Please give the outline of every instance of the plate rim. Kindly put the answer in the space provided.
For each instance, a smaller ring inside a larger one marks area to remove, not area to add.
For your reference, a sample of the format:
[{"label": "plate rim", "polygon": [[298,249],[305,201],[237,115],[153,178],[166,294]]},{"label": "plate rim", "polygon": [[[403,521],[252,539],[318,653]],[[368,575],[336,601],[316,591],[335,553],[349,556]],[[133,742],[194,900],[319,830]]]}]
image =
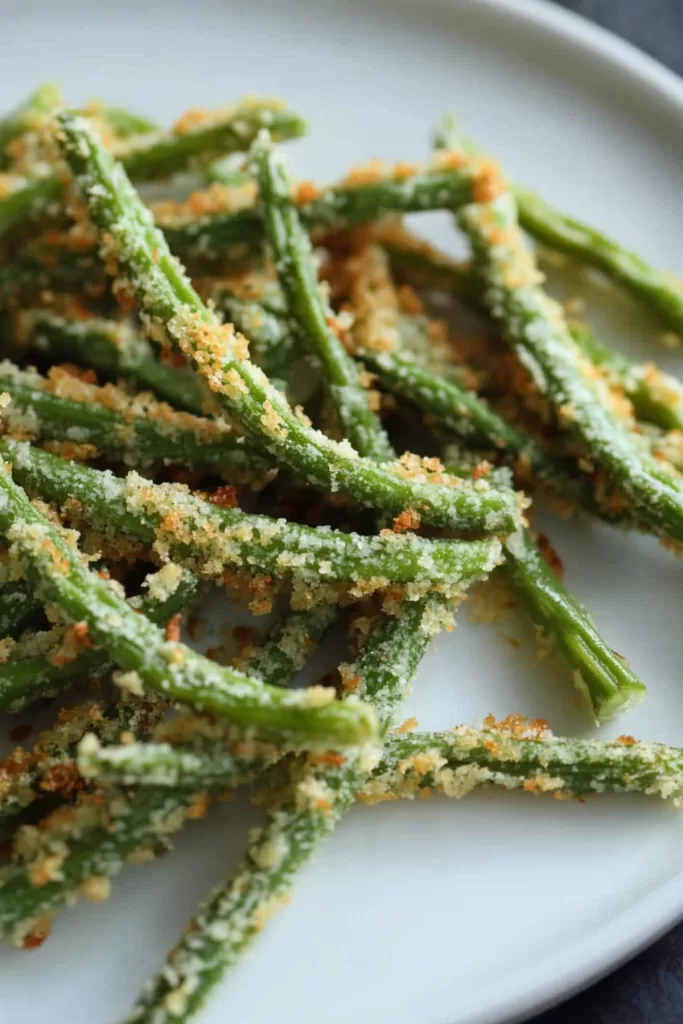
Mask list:
[{"label": "plate rim", "polygon": [[[441,1012],[432,1024],[518,1024],[563,1002],[594,984],[663,936],[683,918],[683,869],[602,925],[578,935],[560,951],[550,954],[532,968],[525,970],[521,983],[504,985],[487,1007],[477,1010],[468,1006],[454,1021],[452,1008],[448,1015]],[[611,31],[549,0],[435,0],[443,10],[466,6],[478,13],[487,10],[494,16],[539,28],[564,41],[569,41],[627,75],[641,87],[649,91],[683,117],[683,79],[656,59]],[[409,6],[410,0],[397,0],[401,6]]]}]

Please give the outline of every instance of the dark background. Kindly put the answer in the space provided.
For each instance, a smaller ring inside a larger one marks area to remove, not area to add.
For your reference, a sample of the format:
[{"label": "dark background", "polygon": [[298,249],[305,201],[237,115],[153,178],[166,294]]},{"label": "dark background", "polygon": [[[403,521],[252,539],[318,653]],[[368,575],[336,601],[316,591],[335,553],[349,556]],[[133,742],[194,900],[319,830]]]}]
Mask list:
[{"label": "dark background", "polygon": [[[529,1024],[653,1024],[683,1024],[683,923],[651,948],[569,1002],[535,1018]],[[560,6],[570,9],[624,37],[683,76],[683,0],[555,0]]]},{"label": "dark background", "polygon": [[[683,0],[554,0],[561,6],[574,11],[622,36],[676,71],[683,76]],[[648,1017],[648,1024],[661,1024],[669,1018]],[[677,1020],[683,1023],[683,1011]],[[630,1018],[624,1017],[622,1021],[630,1023]]]}]

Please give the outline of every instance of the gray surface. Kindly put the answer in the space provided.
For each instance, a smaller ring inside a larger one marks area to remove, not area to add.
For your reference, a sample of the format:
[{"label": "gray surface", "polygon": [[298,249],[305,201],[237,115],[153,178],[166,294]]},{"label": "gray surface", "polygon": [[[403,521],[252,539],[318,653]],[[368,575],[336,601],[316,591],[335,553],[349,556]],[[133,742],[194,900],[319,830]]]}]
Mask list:
[{"label": "gray surface", "polygon": [[[683,0],[556,0],[560,6],[570,9],[626,38],[640,48],[683,75]],[[660,1024],[659,1020],[652,1018],[650,1024]]]},{"label": "gray surface", "polygon": [[[566,1003],[534,1019],[530,1024],[657,1024],[683,1024],[683,923],[663,939],[605,979]],[[557,0],[560,6],[573,10],[620,35],[673,69],[683,76],[683,0]]]}]

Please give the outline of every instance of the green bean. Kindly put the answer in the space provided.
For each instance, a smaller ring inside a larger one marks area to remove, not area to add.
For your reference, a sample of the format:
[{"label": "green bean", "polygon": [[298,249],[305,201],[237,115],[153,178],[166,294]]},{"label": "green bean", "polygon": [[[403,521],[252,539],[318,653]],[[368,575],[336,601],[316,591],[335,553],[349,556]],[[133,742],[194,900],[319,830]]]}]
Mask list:
[{"label": "green bean", "polygon": [[673,276],[656,270],[640,257],[612,239],[581,222],[562,213],[531,191],[516,187],[514,192],[519,212],[519,221],[522,228],[545,246],[573,257],[597,269],[628,292],[647,309],[651,311],[663,325],[679,333],[683,333],[683,289]]},{"label": "green bean", "polygon": [[408,172],[403,177],[379,174],[375,179],[352,181],[324,188],[314,199],[299,201],[300,215],[305,226],[315,232],[330,231],[370,223],[388,214],[413,213],[454,208],[471,200],[474,181],[468,168],[443,167],[438,157],[434,162]]},{"label": "green bean", "polygon": [[103,742],[118,743],[123,733],[128,733],[144,741],[167,710],[167,705],[156,697],[145,700],[125,696],[107,709],[93,700],[60,711],[56,724],[43,732],[30,750],[15,749],[0,762],[0,823],[12,818],[37,801],[43,801],[53,792],[67,800],[79,786],[75,761],[77,745],[87,732]]},{"label": "green bean", "polygon": [[538,442],[509,424],[472,391],[466,389],[454,379],[438,376],[409,357],[398,352],[357,349],[357,356],[375,372],[383,385],[391,392],[414,403],[429,416],[470,444],[492,446],[494,450],[510,453],[517,458],[523,471],[530,469],[540,480],[562,495],[594,511],[598,508],[595,497],[588,483],[584,483],[572,460],[555,457]]},{"label": "green bean", "polygon": [[347,443],[337,443],[302,423],[262,372],[245,358],[246,346],[241,337],[220,326],[195,293],[133,189],[124,172],[99,145],[84,122],[63,113],[61,143],[80,190],[88,199],[92,216],[100,232],[114,232],[121,257],[119,270],[127,277],[137,295],[145,301],[143,315],[150,330],[169,337],[190,358],[230,415],[251,439],[308,482],[350,495],[361,504],[397,513],[417,506],[424,521],[461,529],[506,531],[516,520],[513,496],[504,492],[483,492],[469,486],[447,487],[398,477],[397,472],[356,456]]},{"label": "green bean", "polygon": [[[405,212],[439,209],[466,201],[472,193],[468,180],[456,171],[428,170],[411,178],[409,182],[385,178],[375,183],[331,186],[313,201],[295,203],[305,228],[316,233],[367,223],[388,213]],[[265,231],[262,208],[257,205],[232,212],[201,215],[171,214],[159,207],[158,223],[172,251],[186,263],[202,265],[211,260],[237,263],[261,257]],[[61,289],[86,282],[90,289],[99,290],[102,286],[102,273],[87,254],[69,251],[63,246],[44,243],[29,246],[28,255],[10,262],[2,270],[0,277],[5,304],[14,296],[29,295],[33,275],[41,281],[41,287]],[[251,176],[239,175],[252,181]]]},{"label": "green bean", "polygon": [[165,403],[159,403],[149,392],[131,396],[110,385],[103,388],[69,377],[54,384],[34,371],[22,371],[9,361],[0,361],[0,388],[12,398],[4,413],[5,432],[37,440],[55,440],[92,447],[91,457],[101,454],[120,459],[128,466],[146,467],[155,464],[175,464],[193,467],[212,467],[238,480],[261,476],[267,481],[273,474],[272,464],[245,445],[243,440],[223,420],[209,419],[174,410]]},{"label": "green bean", "polygon": [[626,662],[607,645],[595,627],[587,611],[566,589],[549,566],[528,533],[521,530],[506,542],[505,571],[515,594],[528,612],[533,622],[552,639],[572,670],[576,688],[587,697],[597,722],[605,722],[620,711],[626,710],[646,697],[646,688]]},{"label": "green bean", "polygon": [[412,798],[427,788],[461,799],[479,785],[495,785],[510,789],[520,788],[535,794],[550,793],[559,798],[592,794],[632,792],[673,800],[676,805],[683,799],[683,751],[660,744],[637,742],[627,735],[614,742],[568,739],[554,736],[543,723],[525,721],[521,716],[513,716],[498,723],[487,721],[482,729],[464,725],[443,733],[415,733],[392,737],[386,745],[380,761],[361,798],[370,803],[385,799]]},{"label": "green bean", "polygon": [[[121,140],[114,150],[133,180],[146,181],[163,178],[192,167],[195,163],[209,161],[225,153],[247,150],[260,129],[268,126],[279,139],[296,138],[305,133],[306,125],[298,115],[288,112],[276,101],[245,100],[231,108],[220,110],[188,127],[176,127],[173,131],[139,135]],[[46,213],[59,212],[64,187],[58,174],[54,174],[32,181],[0,201],[0,238],[27,220]],[[85,124],[85,120],[76,114],[78,122]]]},{"label": "green bean", "polygon": [[98,115],[109,124],[119,139],[126,139],[132,136],[148,135],[160,131],[159,126],[154,122],[136,112],[123,108],[107,105],[91,104],[81,113],[86,116]]},{"label": "green bean", "polygon": [[284,104],[276,100],[246,99],[233,106],[218,110],[185,127],[180,123],[170,132],[162,131],[152,136],[146,135],[126,143],[114,150],[132,180],[145,181],[159,179],[190,168],[197,160],[204,164],[230,152],[246,152],[261,128],[268,128],[280,140],[298,138],[306,133],[307,127],[302,118],[286,109]]},{"label": "green bean", "polygon": [[102,745],[93,731],[85,735],[79,744],[77,754],[78,770],[83,778],[110,785],[128,787],[159,788],[214,794],[250,783],[277,761],[280,752],[272,745],[239,742],[227,743],[218,739],[203,745],[183,746],[157,741]]},{"label": "green bean", "polygon": [[459,212],[459,221],[473,246],[473,267],[487,310],[530,373],[539,391],[548,397],[557,414],[559,423],[581,441],[587,452],[632,505],[637,516],[653,531],[678,541],[683,540],[683,488],[674,473],[656,461],[632,430],[628,419],[620,420],[622,411],[605,381],[595,378],[593,368],[572,338],[561,312],[539,285],[533,257],[524,245],[518,226],[514,195],[499,175],[494,175],[489,201],[472,204]]},{"label": "green bean", "polygon": [[53,297],[55,292],[70,292],[79,290],[87,296],[101,302],[105,291],[106,277],[100,263],[88,252],[71,252],[63,246],[55,246],[36,243],[25,248],[20,255],[15,255],[0,266],[0,310],[14,309],[38,304]]},{"label": "green bean", "polygon": [[[683,541],[683,490],[677,478],[653,459],[633,432],[609,409],[614,400],[608,387],[592,380],[586,362],[557,310],[534,280],[529,268],[530,256],[523,248],[516,226],[514,199],[507,192],[489,204],[472,206],[461,215],[461,221],[473,244],[477,271],[485,285],[484,297],[491,314],[532,374],[537,387],[553,404],[561,426],[571,431],[584,445],[588,455],[596,461],[632,504],[638,516],[654,531]],[[492,232],[507,231],[506,244],[493,243]]]},{"label": "green bean", "polygon": [[465,300],[466,304],[480,310],[481,305],[476,282],[473,277],[469,263],[455,261],[423,239],[406,229],[402,223],[389,222],[375,226],[372,237],[385,253],[394,276],[420,288],[451,292],[456,298]]},{"label": "green bean", "polygon": [[33,505],[6,471],[0,475],[0,486],[6,499],[0,506],[0,532],[7,536],[26,575],[35,582],[43,599],[58,606],[69,623],[86,623],[87,635],[95,645],[101,645],[124,671],[119,680],[124,687],[149,690],[247,726],[253,726],[287,744],[356,745],[374,737],[375,723],[372,711],[365,705],[334,702],[330,691],[310,690],[288,691],[272,688],[233,670],[224,669],[176,641],[167,640],[161,630],[144,616],[137,614],[107,581],[88,569],[58,530]]},{"label": "green bean", "polygon": [[[505,574],[512,589],[537,625],[551,636],[573,672],[576,683],[588,698],[594,717],[602,722],[644,697],[646,689],[634,673],[605,643],[583,608],[565,589],[549,567],[529,534],[521,530],[508,539],[505,548]],[[439,422],[469,440],[483,440],[514,452],[523,471],[529,469],[564,496],[593,512],[599,511],[607,519],[607,512],[599,509],[591,491],[580,483],[571,463],[552,458],[541,446],[512,427],[494,413],[474,394],[465,390],[457,381],[446,380],[395,352],[377,352],[371,349],[360,353],[389,389],[414,402]]]},{"label": "green bean", "polygon": [[[582,323],[571,323],[569,327],[574,341],[593,363],[606,371],[610,384],[622,389],[633,405],[636,416],[641,420],[652,423],[664,430],[683,430],[683,384],[676,378],[660,369],[652,362],[639,364],[628,359],[601,342],[587,325]],[[482,298],[475,278],[468,264],[457,264],[399,227],[391,226],[379,232],[378,241],[386,251],[392,266],[397,268],[398,272],[425,286],[446,290],[477,312],[482,312]]]},{"label": "green bean", "polygon": [[281,390],[286,390],[286,385],[295,355],[296,339],[288,324],[286,316],[282,310],[276,312],[264,305],[261,296],[258,301],[241,298],[224,288],[219,288],[214,292],[212,297],[220,314],[241,333],[249,338],[250,357]]},{"label": "green bean", "polygon": [[70,463],[23,443],[0,438],[0,454],[12,464],[15,479],[45,499],[74,510],[101,529],[115,531],[149,544],[162,559],[170,558],[208,578],[220,578],[227,566],[247,572],[257,571],[293,578],[309,588],[321,582],[356,584],[359,594],[382,589],[391,584],[422,584],[424,590],[436,585],[451,592],[492,570],[501,555],[498,538],[465,541],[429,540],[408,533],[365,536],[320,527],[314,528],[219,506],[194,496],[186,487],[175,484],[154,484],[134,472],[123,478],[76,463]]},{"label": "green bean", "polygon": [[[302,222],[307,229],[315,233],[355,226],[373,221],[386,214],[440,209],[460,204],[471,198],[471,183],[466,175],[458,171],[441,171],[429,168],[406,179],[381,178],[375,182],[332,186],[325,189],[314,200],[296,203]],[[159,209],[158,223],[171,250],[183,261],[202,265],[213,260],[236,263],[261,257],[265,231],[261,205],[203,216],[174,214]],[[42,287],[62,288],[85,281],[91,289],[101,289],[102,275],[89,257],[81,253],[70,253],[62,246],[34,244],[30,250],[34,258],[16,259],[3,268],[0,277],[5,304],[14,296],[30,294],[32,274],[42,281]],[[22,206],[18,216],[23,217],[23,204],[31,197],[22,194],[17,200]],[[0,226],[3,207],[0,203]]]},{"label": "green bean", "polygon": [[[530,535],[524,529],[509,537],[505,547],[505,573],[513,591],[528,611],[533,621],[553,638],[573,672],[576,684],[587,697],[596,721],[604,721],[645,697],[646,689],[634,673],[605,643],[581,605],[566,590],[547,564]],[[376,351],[370,348],[359,353],[391,390],[412,401],[440,423],[470,441],[484,441],[515,453],[524,469],[530,469],[542,480],[552,485],[562,494],[595,512],[596,505],[591,491],[576,480],[576,471],[546,453],[541,446],[509,425],[476,396],[457,383],[436,375],[395,351]],[[357,335],[373,344],[373,331],[365,329],[361,315]]]},{"label": "green bean", "polygon": [[334,622],[337,614],[335,606],[327,604],[321,604],[305,611],[291,612],[270,631],[265,642],[248,650],[245,667],[249,674],[257,676],[265,682],[275,685],[285,685],[304,665]]},{"label": "green bean", "polygon": [[374,461],[387,462],[395,457],[388,438],[378,418],[370,408],[368,392],[359,383],[358,369],[331,325],[334,321],[331,310],[318,284],[311,259],[311,244],[290,198],[291,187],[281,157],[275,154],[268,140],[259,139],[252,152],[258,174],[259,187],[264,209],[267,232],[278,277],[285,297],[290,318],[298,324],[305,343],[321,366],[326,389],[339,418],[343,432],[355,449]]},{"label": "green bean", "polygon": [[[641,793],[677,803],[683,799],[683,753],[676,748],[634,741],[626,736],[615,742],[556,738],[544,725],[514,717],[497,724],[487,722],[483,728],[461,726],[448,732],[393,735],[386,742],[380,761],[358,791],[361,801],[368,803],[414,797],[430,789],[460,799],[484,784],[565,798],[610,792]],[[288,861],[298,853],[303,858],[307,832],[275,833],[274,822],[251,852],[262,860],[265,849],[271,849],[271,868],[248,860],[232,883],[232,891],[217,891],[198,914],[196,931],[187,932],[169,962],[179,973],[160,976],[139,1001],[129,1021],[143,1021],[145,1009],[169,1000],[159,1021],[188,1019],[221,972],[237,957],[237,944],[246,943],[263,919],[265,900],[286,893]],[[58,907],[88,876],[113,874],[132,851],[149,840],[164,819],[163,813],[147,819],[155,824],[132,835],[133,815],[159,807],[169,812],[189,805],[197,788],[220,787],[221,752],[194,754],[192,760],[182,750],[151,745],[144,755],[151,768],[159,768],[157,789],[142,789],[129,801],[123,821],[113,819],[113,833],[104,828],[89,836],[65,859],[65,882],[31,887],[26,868],[10,868],[0,886],[0,931],[21,943],[35,918]],[[80,756],[85,764],[118,781],[128,768],[118,766],[116,750],[125,753],[126,747],[86,753]],[[250,913],[237,929],[230,912],[236,903]],[[197,988],[168,999],[189,976],[197,982]],[[300,783],[298,793],[302,803],[310,802],[316,795]],[[226,921],[225,929],[216,928],[211,942],[208,925]],[[176,771],[179,789],[165,789]],[[230,775],[227,758],[224,780],[241,781]],[[238,882],[244,886],[245,896],[238,900]],[[341,784],[333,796],[342,800]],[[249,892],[259,879],[259,892]],[[284,843],[295,838],[294,849]],[[131,748],[143,755],[142,745]],[[150,780],[138,777],[143,786]]]},{"label": "green bean", "polygon": [[[38,88],[21,104],[15,110],[0,121],[0,168],[6,168],[12,161],[7,151],[9,144],[15,139],[30,133],[34,133],[44,127],[48,116],[64,105],[60,88],[53,83],[46,83]],[[100,118],[110,126],[119,139],[150,133],[159,130],[155,124],[142,116],[122,108],[107,106],[95,102],[90,104],[81,112],[84,116]]]},{"label": "green bean", "polygon": [[[260,914],[287,890],[297,870],[312,855],[317,845],[331,832],[342,813],[352,802],[368,770],[357,762],[341,764],[332,759],[322,766],[303,768],[303,774],[295,779],[294,791],[280,809],[271,814],[263,834],[252,842],[235,879],[214,891],[200,910],[190,942],[188,932],[171,954],[168,968],[146,987],[128,1020],[142,1021],[152,1009],[165,1020],[169,1014],[186,1019],[201,1006],[209,991],[236,961],[260,928]],[[443,622],[443,609],[439,600],[427,598],[404,610],[400,620],[383,615],[354,666],[346,666],[341,679],[347,692],[359,690],[371,699],[379,713],[383,732],[387,731],[394,709],[413,677],[431,635]],[[306,638],[320,623],[309,619],[314,610],[292,629],[276,649],[275,669],[284,655],[291,662],[292,652],[309,646],[300,638],[302,628]],[[224,751],[212,781],[204,777],[211,789],[227,768]],[[270,673],[273,659],[261,655],[259,669]],[[199,760],[183,765],[184,772],[199,770],[203,752],[199,752]],[[85,766],[99,775],[103,768],[100,760]],[[359,442],[373,447],[371,432]],[[161,755],[169,769],[168,751]],[[173,769],[170,774],[176,779],[183,774]],[[140,778],[140,765],[135,765],[136,778]],[[113,757],[102,751],[103,759]],[[162,777],[169,776],[162,766]]]},{"label": "green bean", "polygon": [[[334,762],[321,769],[306,768],[281,808],[271,814],[264,833],[253,842],[234,880],[214,892],[200,910],[197,919],[170,956],[168,968],[146,987],[128,1020],[141,1022],[152,1013],[161,1020],[186,1019],[200,1006],[211,988],[236,960],[260,928],[263,911],[286,892],[296,871],[306,862],[356,796],[367,771],[358,762],[334,767]],[[377,444],[379,429],[365,399],[364,406],[368,427],[358,430],[358,416],[344,415],[340,386],[358,388],[358,378],[352,366],[349,373],[326,327],[326,312],[310,268],[301,229],[289,203],[287,183],[275,175],[267,151],[262,155],[261,188],[266,204],[266,215],[279,273],[292,314],[303,308],[308,341],[322,362],[325,378],[337,388],[331,391],[346,433],[353,433],[359,452],[376,460],[393,456],[389,443]],[[358,688],[364,691],[378,711],[384,730],[388,727],[395,706],[415,670],[430,636],[443,621],[444,609],[436,598],[407,607],[398,621],[384,616],[353,667],[347,666],[342,678],[347,691]]]},{"label": "green bean", "polygon": [[236,742],[230,750],[221,746],[207,764],[207,756],[197,751],[177,748],[167,743],[143,742],[102,746],[94,733],[88,733],[80,743],[78,750],[78,770],[85,779],[94,778],[102,782],[119,784],[125,786],[161,787],[198,792],[216,792],[250,783],[280,756],[275,747]]},{"label": "green bean", "polygon": [[654,424],[664,430],[683,430],[683,384],[675,377],[661,370],[652,361],[641,364],[635,363],[601,343],[586,325],[572,325],[571,330],[572,337],[579,347],[596,365],[604,368],[610,380],[618,387],[622,388],[628,399],[633,403],[634,411],[638,419]]},{"label": "green bean", "polygon": [[[253,840],[232,881],[213,890],[172,952],[165,968],[146,986],[126,1021],[135,1024],[154,1019],[156,1024],[188,1020],[200,1007],[211,989],[236,961],[260,930],[267,916],[286,895],[296,872],[309,860],[363,787],[370,768],[357,759],[338,764],[332,759],[322,768],[304,764],[293,768],[293,788],[280,807],[271,812],[266,826]],[[429,616],[442,610],[417,604],[405,607],[401,618],[383,617],[377,631],[370,636],[355,665],[347,667],[345,678],[377,706],[383,727],[387,729],[395,704],[401,699],[435,628]]]},{"label": "green bean", "polygon": [[235,166],[234,157],[226,157],[213,162],[206,168],[205,175],[206,180],[234,188],[238,188],[251,185],[253,181],[252,175],[247,171],[242,169],[241,166]]},{"label": "green bean", "polygon": [[[513,191],[521,227],[543,245],[576,258],[600,271],[621,286],[655,314],[663,324],[679,332],[683,331],[683,289],[671,276],[653,269],[649,264],[617,242],[583,223],[560,212],[530,190],[514,186]],[[459,149],[461,141],[457,123],[451,115],[445,115],[435,133],[436,146]],[[467,141],[466,146],[470,154],[476,154],[476,148]]]},{"label": "green bean", "polygon": [[27,183],[0,199],[0,238],[5,236],[18,227],[35,218],[46,216],[52,217],[59,212],[63,188],[61,180],[56,176],[34,178]]},{"label": "green bean", "polygon": [[[108,653],[100,649],[83,649],[70,658],[51,660],[41,649],[33,653],[23,645],[0,666],[0,711],[13,713],[21,710],[34,701],[58,693],[74,684],[94,678],[99,678],[116,667]],[[156,626],[163,627],[176,615],[192,603],[199,591],[199,580],[192,574],[169,563],[158,574],[159,581],[157,585],[150,579],[150,593],[137,602],[132,605]]]},{"label": "green bean", "polygon": [[[519,715],[497,723],[486,723],[482,729],[466,725],[442,732],[419,732],[388,736],[379,761],[357,796],[364,803],[413,798],[429,789],[460,800],[481,785],[501,786],[509,790],[520,788],[533,793],[549,793],[564,797],[606,793],[640,793],[679,803],[683,798],[683,752],[678,748],[636,741],[629,737],[614,742],[568,739],[554,736],[542,723],[524,721]],[[79,765],[84,774],[115,785],[157,786],[214,791],[251,780],[252,762],[247,763],[241,775],[236,757],[218,743],[199,751],[152,743],[104,747],[87,742],[79,752]]]},{"label": "green bean", "polygon": [[[61,793],[73,780],[74,758],[78,750],[78,767],[82,777],[103,780],[102,759],[112,763],[112,771],[126,771],[129,781],[125,784],[169,785],[170,775],[160,771],[157,753],[162,750],[173,770],[175,748],[166,743],[142,743],[156,729],[167,706],[157,698],[142,700],[125,694],[115,705],[107,709],[92,701],[61,711],[57,725],[42,733],[30,752],[14,751],[0,766],[0,825],[54,789]],[[230,772],[220,777],[219,793],[232,783],[244,785],[279,757],[281,753],[270,744],[259,743],[208,722],[193,721],[185,714],[162,727],[163,735],[182,737],[185,746],[181,752],[184,768],[176,777],[176,789],[201,760],[203,749],[225,749],[226,741],[231,743]],[[307,613],[290,613],[272,627],[263,643],[249,652],[249,673],[275,685],[285,685],[319,641],[330,623],[333,612],[330,606],[321,606]],[[124,749],[131,755],[115,756],[115,744],[124,732],[136,737],[137,743],[128,742]],[[146,761],[147,769],[140,777],[141,757]],[[199,786],[196,792],[205,792],[207,787]],[[145,611],[144,601],[139,610]]]},{"label": "green bean", "polygon": [[[78,750],[79,771],[85,777],[111,782],[115,775],[120,779],[122,771],[128,780],[125,785],[172,785],[177,788],[195,774],[207,749],[214,753],[219,749],[224,774],[214,773],[219,792],[227,786],[244,784],[255,778],[280,757],[281,753],[271,744],[257,743],[251,738],[246,742],[243,734],[236,736],[212,723],[187,715],[175,719],[161,731],[177,745],[179,737],[184,745],[179,762],[175,759],[176,749],[167,742],[128,744],[125,752],[111,745],[101,748],[102,736],[93,730]],[[334,621],[336,610],[331,605],[321,605],[304,612],[290,612],[272,625],[262,643],[247,649],[239,658],[240,666],[266,683],[276,686],[287,686],[302,667]],[[196,791],[205,792],[209,787],[202,785]],[[168,765],[170,771],[164,771],[163,764]]]},{"label": "green bean", "polygon": [[[389,214],[412,213],[458,207],[471,199],[473,182],[469,171],[441,166],[437,157],[435,164],[413,170],[403,176],[380,172],[320,189],[313,187],[314,196],[310,198],[309,188],[296,189],[293,197],[303,225],[308,231],[318,235],[370,223]],[[262,207],[258,205],[230,212],[209,214],[198,217],[193,212],[159,216],[159,224],[172,251],[185,261],[223,260],[227,252],[232,259],[243,258],[259,253],[263,244],[265,227]]]},{"label": "green bean", "polygon": [[[58,822],[45,824],[37,834],[41,841],[35,856],[28,864],[11,866],[0,875],[0,938],[10,938],[15,945],[29,947],[38,944],[49,928],[49,918],[59,907],[72,902],[82,889],[100,899],[109,891],[103,880],[117,874],[132,854],[177,830],[184,823],[186,812],[195,800],[194,794],[180,791],[159,790],[140,790],[102,808],[95,807],[89,812],[87,800],[82,804],[83,828],[78,828],[78,810],[71,816],[76,818],[76,825],[70,823],[66,836]],[[107,809],[116,806],[116,815]],[[98,888],[93,892],[92,879]],[[51,870],[50,864],[59,865]]]},{"label": "green bean", "polygon": [[[377,183],[331,186],[313,201],[296,203],[304,227],[317,234],[370,222],[386,214],[440,209],[464,202],[471,196],[471,186],[466,177],[455,171],[428,170],[407,180],[381,179]],[[222,265],[260,259],[265,235],[262,207],[258,205],[232,212],[197,215],[170,214],[160,208],[158,214],[158,223],[172,252],[189,265],[218,262]],[[63,246],[34,243],[23,258],[15,258],[0,270],[0,287],[4,305],[23,296],[35,302],[36,287],[32,279],[40,281],[40,287],[60,290],[85,283],[92,292],[102,288],[102,273],[87,254],[70,252]],[[32,200],[23,190],[14,203],[19,205],[18,220],[25,216],[24,206]],[[12,207],[11,203],[4,214],[11,219]],[[3,207],[0,203],[0,229],[2,224]]]},{"label": "green bean", "polygon": [[199,415],[203,415],[204,395],[190,369],[179,368],[160,362],[151,345],[129,323],[103,319],[73,320],[42,310],[25,310],[19,316],[19,339],[28,349],[46,356],[52,361],[69,360],[81,366],[90,367],[106,378],[119,377],[130,378],[173,406]]},{"label": "green bean", "polygon": [[[308,860],[358,794],[368,771],[359,761],[339,764],[331,757],[323,767],[306,766],[293,778],[293,789],[278,809],[271,813],[265,829],[253,840],[233,880],[213,891],[170,955],[166,968],[148,984],[128,1018],[127,1022],[186,1020],[200,1008],[210,990],[236,961],[262,927],[264,917],[285,895],[297,870]],[[431,635],[443,624],[444,608],[435,597],[405,608],[400,620],[383,615],[354,666],[343,666],[342,682],[347,692],[360,689],[378,710],[383,733],[389,728],[393,713],[417,667]],[[155,775],[164,778],[170,766],[169,753],[177,766],[169,775],[182,783],[183,772],[198,773],[210,789],[220,784],[220,776],[233,768],[222,751],[213,762],[214,776],[201,770],[201,757],[181,766],[172,750],[147,751]],[[304,283],[298,297],[317,306],[317,284],[308,269],[305,252],[293,253],[293,260]],[[388,441],[378,446],[376,433],[369,429],[358,433],[359,452],[377,459],[392,454]],[[271,225],[271,233],[283,228],[293,246],[303,249],[295,218],[289,225]],[[334,380],[340,364],[336,353],[322,360],[324,374]],[[144,765],[125,760],[136,778],[144,777]],[[284,284],[285,276],[276,241],[276,265]],[[85,766],[99,774],[103,768],[102,760]],[[300,287],[293,285],[288,300],[294,302]],[[355,428],[342,414],[341,419],[348,432]],[[102,754],[105,776],[109,760],[106,750]],[[262,191],[268,204],[263,172]],[[113,751],[109,758],[126,756]],[[332,392],[339,408],[339,395]],[[275,220],[272,209],[267,216]]]},{"label": "green bean", "polygon": [[47,116],[62,105],[61,91],[55,83],[45,83],[32,92],[17,108],[0,120],[0,168],[6,168],[11,161],[7,149],[8,145],[15,139],[41,126]]},{"label": "green bean", "polygon": [[[128,377],[176,407],[202,416],[206,403],[206,397],[189,367],[177,367],[160,361],[150,343],[127,322],[95,317],[87,319],[72,319],[41,309],[23,309],[16,316],[17,341],[29,350],[49,357],[54,361],[67,360],[92,368],[105,378]],[[219,314],[250,338],[250,351],[256,363],[272,378],[286,379],[292,362],[294,338],[286,322],[284,313],[271,310],[260,298],[258,302],[240,298],[221,285],[211,295]]]}]

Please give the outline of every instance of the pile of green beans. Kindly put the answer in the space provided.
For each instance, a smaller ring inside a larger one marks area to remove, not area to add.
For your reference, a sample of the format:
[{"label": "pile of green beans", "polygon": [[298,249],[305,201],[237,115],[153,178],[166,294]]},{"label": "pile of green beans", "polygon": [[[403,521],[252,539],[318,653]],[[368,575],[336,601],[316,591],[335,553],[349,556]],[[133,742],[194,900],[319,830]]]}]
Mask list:
[{"label": "pile of green beans", "polygon": [[[0,197],[0,307],[0,712],[33,714],[39,700],[57,698],[54,724],[0,761],[0,832],[13,843],[10,863],[0,870],[0,937],[30,949],[47,937],[53,917],[84,893],[100,900],[129,859],[149,859],[168,846],[172,834],[234,788],[246,785],[267,807],[265,825],[253,831],[235,874],[213,890],[126,1018],[127,1024],[176,1024],[195,1015],[350,807],[435,793],[459,799],[484,784],[568,797],[630,792],[683,801],[683,752],[662,744],[561,738],[518,715],[429,733],[397,728],[399,710],[433,638],[448,629],[468,589],[497,574],[546,647],[553,647],[594,723],[609,721],[646,697],[645,685],[561,580],[553,548],[533,530],[534,501],[658,536],[674,547],[683,543],[683,384],[651,363],[637,364],[611,349],[585,324],[570,323],[546,293],[522,234],[597,269],[644,304],[671,331],[683,328],[683,298],[671,281],[611,240],[514,186],[445,119],[426,163],[352,169],[340,183],[323,187],[291,180],[276,142],[295,139],[307,130],[302,118],[277,101],[249,100],[213,112],[191,111],[167,131],[138,113],[96,102],[71,110],[51,83],[38,89],[0,122],[0,168],[21,184]],[[275,617],[260,639],[246,631],[239,651],[194,646],[209,584]],[[486,376],[487,348],[464,363],[457,336],[435,322],[425,300],[462,303],[484,319],[511,373]],[[402,216],[448,210],[470,244],[471,260],[458,265],[406,230]],[[335,684],[292,685],[330,632],[345,635],[349,659],[338,664]],[[202,185],[180,201],[144,202],[134,182],[160,183],[189,171]],[[404,452],[397,439],[413,431],[417,450]]]}]

